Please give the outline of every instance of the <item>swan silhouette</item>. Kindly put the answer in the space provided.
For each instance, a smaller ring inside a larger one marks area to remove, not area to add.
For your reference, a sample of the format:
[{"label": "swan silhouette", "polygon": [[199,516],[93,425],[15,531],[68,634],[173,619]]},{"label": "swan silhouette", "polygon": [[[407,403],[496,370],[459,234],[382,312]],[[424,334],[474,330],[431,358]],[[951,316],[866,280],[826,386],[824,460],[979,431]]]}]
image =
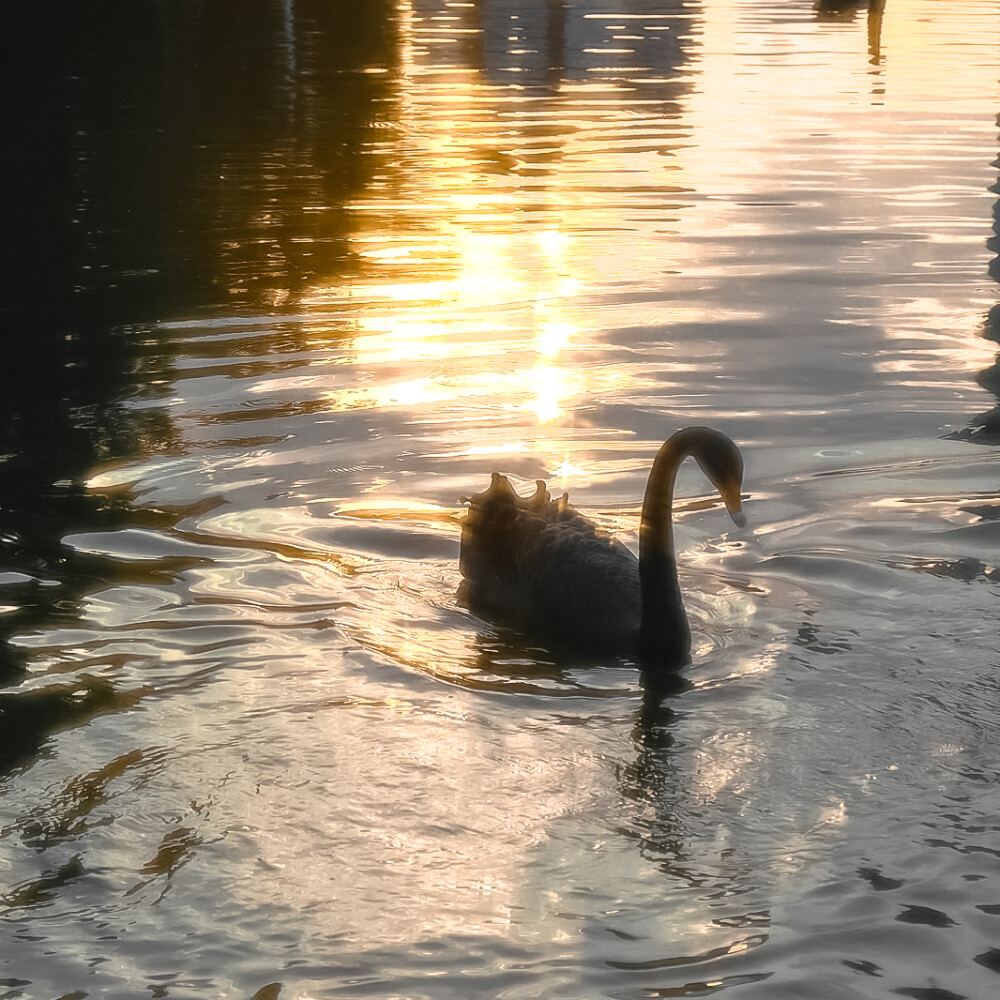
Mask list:
[{"label": "swan silhouette", "polygon": [[567,494],[553,501],[542,479],[530,497],[520,497],[506,477],[494,472],[488,490],[462,500],[471,506],[462,526],[460,569],[464,579],[460,593],[472,611],[503,620],[572,648],[634,657],[646,671],[675,670],[690,661],[690,633],[677,576],[672,527],[672,505],[676,472],[685,458],[692,455],[718,490],[738,527],[746,523],[741,508],[743,461],[739,449],[729,437],[709,427],[688,427],[673,434],[658,450],[648,478],[642,508],[638,559],[627,547],[570,505]]}]

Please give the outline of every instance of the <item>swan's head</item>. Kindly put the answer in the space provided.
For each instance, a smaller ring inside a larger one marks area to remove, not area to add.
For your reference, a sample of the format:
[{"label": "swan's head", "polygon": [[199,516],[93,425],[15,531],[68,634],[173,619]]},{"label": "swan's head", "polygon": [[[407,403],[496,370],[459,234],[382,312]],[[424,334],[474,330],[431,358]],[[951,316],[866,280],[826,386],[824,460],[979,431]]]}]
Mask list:
[{"label": "swan's head", "polygon": [[746,517],[742,510],[741,496],[743,472],[743,458],[737,445],[725,434],[710,428],[698,428],[698,441],[692,452],[701,468],[718,490],[734,523],[739,527],[746,525]]}]

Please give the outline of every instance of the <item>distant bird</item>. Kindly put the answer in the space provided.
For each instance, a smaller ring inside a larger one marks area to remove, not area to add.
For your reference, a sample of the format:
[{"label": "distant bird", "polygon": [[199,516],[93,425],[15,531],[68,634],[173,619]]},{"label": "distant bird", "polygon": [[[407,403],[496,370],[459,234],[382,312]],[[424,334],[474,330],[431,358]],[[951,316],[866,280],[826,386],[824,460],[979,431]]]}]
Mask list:
[{"label": "distant bird", "polygon": [[675,670],[689,662],[691,637],[677,576],[672,529],[672,505],[676,472],[685,458],[692,455],[720,493],[736,525],[746,523],[741,508],[743,461],[738,447],[724,434],[708,427],[689,427],[676,432],[659,449],[649,474],[642,509],[638,559],[628,548],[570,505],[566,493],[554,502],[541,479],[530,497],[520,497],[506,477],[495,472],[487,491],[462,500],[471,505],[462,527],[460,569],[464,579],[461,593],[472,610],[507,622],[571,648],[634,657],[644,670],[655,671]]}]

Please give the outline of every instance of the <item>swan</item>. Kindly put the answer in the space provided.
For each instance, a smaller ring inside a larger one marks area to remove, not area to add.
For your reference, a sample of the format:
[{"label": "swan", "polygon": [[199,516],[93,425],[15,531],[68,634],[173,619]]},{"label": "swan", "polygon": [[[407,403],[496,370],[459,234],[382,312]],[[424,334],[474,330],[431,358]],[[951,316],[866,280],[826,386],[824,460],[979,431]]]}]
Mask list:
[{"label": "swan", "polygon": [[672,527],[672,505],[676,473],[684,459],[692,455],[719,492],[737,527],[746,524],[741,505],[743,462],[739,448],[728,436],[712,428],[696,426],[678,430],[660,447],[649,474],[642,507],[638,558],[623,544],[573,507],[565,494],[553,501],[543,480],[537,480],[533,495],[520,497],[506,477],[494,472],[488,490],[461,500],[470,505],[461,531],[460,572],[464,578],[460,594],[472,611],[509,622],[573,648],[634,657],[646,671],[675,670],[690,661],[690,633],[677,576]]}]

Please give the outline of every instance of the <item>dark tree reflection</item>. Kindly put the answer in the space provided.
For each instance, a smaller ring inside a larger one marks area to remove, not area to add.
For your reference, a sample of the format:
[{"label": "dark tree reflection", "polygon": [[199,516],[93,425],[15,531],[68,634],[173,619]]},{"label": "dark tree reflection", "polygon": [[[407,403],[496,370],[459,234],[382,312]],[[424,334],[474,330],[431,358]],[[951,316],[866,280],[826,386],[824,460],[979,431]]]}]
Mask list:
[{"label": "dark tree reflection", "polygon": [[[0,576],[5,602],[21,609],[5,618],[0,639],[32,620],[60,613],[94,582],[61,543],[67,532],[133,519],[129,504],[92,496],[81,486],[97,463],[178,446],[168,418],[155,401],[172,374],[168,346],[156,333],[155,321],[206,312],[271,311],[293,302],[303,286],[349,269],[345,205],[367,181],[376,158],[365,154],[373,120],[385,114],[397,52],[394,6],[387,0],[287,0],[231,8],[208,2],[49,5],[19,1],[4,6],[0,46],[4,91],[0,121],[4,254],[0,280]],[[8,648],[0,643],[0,678],[17,666]]]}]

